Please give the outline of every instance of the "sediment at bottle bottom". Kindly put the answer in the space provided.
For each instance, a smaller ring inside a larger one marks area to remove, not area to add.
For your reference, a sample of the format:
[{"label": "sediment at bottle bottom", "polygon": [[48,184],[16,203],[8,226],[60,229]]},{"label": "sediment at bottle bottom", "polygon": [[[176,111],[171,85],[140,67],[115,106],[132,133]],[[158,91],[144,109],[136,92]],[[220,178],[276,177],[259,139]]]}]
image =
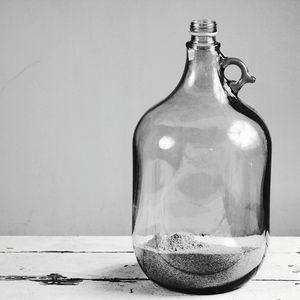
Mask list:
[{"label": "sediment at bottle bottom", "polygon": [[217,254],[215,250],[216,245],[205,245],[205,248],[197,251],[177,253],[165,251],[161,251],[147,247],[135,247],[135,252],[138,260],[144,271],[149,278],[164,286],[177,289],[202,289],[226,285],[243,277],[249,273],[259,265],[264,257],[265,248],[241,247],[236,247],[218,246]]}]

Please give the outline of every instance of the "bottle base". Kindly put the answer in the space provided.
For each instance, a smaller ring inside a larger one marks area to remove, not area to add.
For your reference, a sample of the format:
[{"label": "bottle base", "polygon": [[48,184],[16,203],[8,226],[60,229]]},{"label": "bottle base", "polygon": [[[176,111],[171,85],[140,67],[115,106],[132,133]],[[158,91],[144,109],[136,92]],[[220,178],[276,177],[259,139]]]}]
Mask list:
[{"label": "bottle base", "polygon": [[250,272],[241,278],[227,284],[220,286],[205,288],[201,288],[197,289],[193,288],[179,288],[175,286],[170,286],[162,284],[150,278],[149,279],[160,286],[169,290],[187,294],[202,295],[209,295],[226,293],[234,290],[238,289],[248,282],[256,273],[259,267],[259,265]]}]

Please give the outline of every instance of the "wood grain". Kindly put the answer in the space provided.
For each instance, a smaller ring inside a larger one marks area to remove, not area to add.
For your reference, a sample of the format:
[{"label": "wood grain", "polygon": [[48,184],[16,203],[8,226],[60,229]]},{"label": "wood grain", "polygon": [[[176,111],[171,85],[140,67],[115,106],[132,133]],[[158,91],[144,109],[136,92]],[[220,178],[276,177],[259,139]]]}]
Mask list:
[{"label": "wood grain", "polygon": [[299,300],[300,291],[300,287],[297,282],[290,281],[286,282],[282,281],[278,282],[265,282],[251,281],[241,288],[237,290],[228,293],[210,296],[194,296],[182,294],[170,291],[160,287],[148,280],[147,281],[115,282],[84,281],[77,285],[68,286],[64,285],[60,286],[56,285],[44,285],[36,282],[26,281],[10,281],[0,282],[0,299],[42,300],[55,299],[55,300],[66,299],[70,299],[75,300],[79,299],[90,300],[110,300],[114,299],[118,300],[135,299],[189,299],[191,298],[205,300],[262,300]]},{"label": "wood grain", "polygon": [[[134,297],[138,299],[160,299],[164,296],[175,298],[189,298],[193,296],[171,292],[156,285],[147,279],[137,264],[133,251],[130,237],[26,237],[0,237],[0,299],[126,299]],[[264,262],[257,274],[249,283],[239,290],[224,294],[216,295],[214,299],[256,299],[300,299],[300,238],[292,237],[272,237],[268,253]],[[211,298],[211,296],[201,296],[201,300]]]}]

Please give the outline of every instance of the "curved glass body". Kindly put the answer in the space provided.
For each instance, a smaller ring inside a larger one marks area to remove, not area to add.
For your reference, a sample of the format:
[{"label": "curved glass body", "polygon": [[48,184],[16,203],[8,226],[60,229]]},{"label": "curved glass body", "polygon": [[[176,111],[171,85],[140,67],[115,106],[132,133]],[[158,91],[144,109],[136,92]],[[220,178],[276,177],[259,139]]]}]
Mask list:
[{"label": "curved glass body", "polygon": [[187,44],[187,59],[184,73],[176,89],[163,101],[148,111],[140,120],[135,130],[133,144],[134,177],[133,186],[133,241],[136,256],[141,267],[148,277],[157,283],[168,288],[189,293],[216,293],[234,289],[244,283],[255,273],[262,261],[266,251],[269,227],[269,209],[271,150],[271,140],[267,127],[259,116],[241,101],[227,79],[223,75],[222,63],[226,58],[219,52],[219,44],[206,36],[201,43],[196,38]]}]

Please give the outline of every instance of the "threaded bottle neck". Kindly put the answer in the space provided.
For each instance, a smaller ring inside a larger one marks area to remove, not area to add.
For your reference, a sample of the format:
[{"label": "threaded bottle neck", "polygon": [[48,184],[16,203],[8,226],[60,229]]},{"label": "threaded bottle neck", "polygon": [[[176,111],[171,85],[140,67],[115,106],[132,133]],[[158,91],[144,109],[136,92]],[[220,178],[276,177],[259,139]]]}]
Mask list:
[{"label": "threaded bottle neck", "polygon": [[219,94],[222,88],[220,81],[218,70],[219,64],[219,43],[216,42],[215,37],[217,33],[217,26],[215,21],[205,19],[203,20],[195,20],[191,22],[190,26],[191,40],[186,44],[187,48],[187,57],[184,75],[182,80],[184,89],[198,91],[213,94],[217,91]]},{"label": "threaded bottle neck", "polygon": [[188,44],[192,46],[208,46],[214,44],[216,44],[216,41],[215,37],[217,34],[217,24],[215,21],[207,19],[202,19],[198,20],[195,20],[191,21],[190,26],[191,40]]},{"label": "threaded bottle neck", "polygon": [[207,19],[202,19],[200,20],[195,20],[191,21],[190,26],[190,31],[192,35],[202,35],[211,34],[216,35],[217,31],[217,24],[215,21]]}]

